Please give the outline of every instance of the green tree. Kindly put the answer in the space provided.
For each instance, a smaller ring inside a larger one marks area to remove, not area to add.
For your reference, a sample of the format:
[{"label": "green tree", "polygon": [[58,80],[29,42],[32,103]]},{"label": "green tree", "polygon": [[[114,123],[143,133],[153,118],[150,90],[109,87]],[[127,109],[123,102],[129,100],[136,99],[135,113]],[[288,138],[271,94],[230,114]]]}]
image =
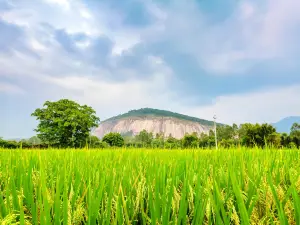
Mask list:
[{"label": "green tree", "polygon": [[44,103],[43,108],[38,108],[31,114],[39,120],[39,124],[35,130],[38,134],[38,137],[42,142],[52,146],[69,147],[83,147],[87,143],[89,135],[91,128],[97,126],[99,122],[99,118],[95,114],[96,112],[90,107],[86,105],[80,105],[73,101],[66,99],[61,99],[60,101],[54,102],[47,101]]},{"label": "green tree", "polygon": [[142,144],[143,147],[147,147],[151,146],[151,145],[153,138],[153,133],[151,132],[148,133],[145,129],[143,130],[137,135],[136,136],[135,138],[137,142]]},{"label": "green tree", "polygon": [[201,133],[199,139],[199,147],[201,148],[205,148],[209,147],[209,139],[210,139],[209,135],[205,134],[206,133]]},{"label": "green tree", "polygon": [[20,147],[20,144],[18,142],[14,141],[8,141],[1,139],[0,140],[0,147],[2,147],[10,149],[16,149]]},{"label": "green tree", "polygon": [[291,137],[286,133],[282,133],[280,137],[281,139],[281,146],[288,147],[289,147],[291,142],[292,142]]},{"label": "green tree", "polygon": [[220,126],[221,125],[217,126],[217,136],[219,140],[228,140],[233,138],[235,134],[234,127],[228,125]]},{"label": "green tree", "polygon": [[177,149],[181,147],[180,142],[180,141],[173,137],[172,136],[171,134],[170,134],[167,139],[165,143],[165,148],[170,149]]},{"label": "green tree", "polygon": [[193,148],[197,145],[199,144],[195,144],[199,142],[199,140],[196,134],[194,133],[192,134],[185,134],[185,136],[183,138],[182,143],[184,148],[189,148],[193,147]]},{"label": "green tree", "polygon": [[155,138],[154,140],[153,138],[152,145],[152,146],[156,146],[158,148],[165,148],[165,138],[164,133],[160,132],[161,133],[156,133]]},{"label": "green tree", "polygon": [[224,148],[229,148],[238,144],[238,126],[235,124],[231,125],[233,126],[225,125],[220,126],[222,125],[217,126],[217,136],[219,141],[219,145],[223,147]]},{"label": "green tree", "polygon": [[268,136],[267,140],[268,144],[270,144],[272,147],[277,148],[281,147],[282,146],[281,143],[281,135],[279,133],[275,132],[274,132]]},{"label": "green tree", "polygon": [[157,138],[157,137],[153,139],[151,143],[152,148],[163,148],[164,144],[162,139],[161,138]]},{"label": "green tree", "polygon": [[294,123],[291,128],[291,134],[296,134],[294,133],[300,134],[300,124],[296,123]]},{"label": "green tree", "polygon": [[276,133],[276,130],[272,125],[268,124],[255,124],[245,123],[247,124],[242,124],[239,130],[239,136],[243,145],[250,147],[256,146],[259,147],[264,147],[268,142],[268,141],[273,134]]},{"label": "green tree", "polygon": [[0,137],[0,147],[5,147],[6,141],[2,139],[4,138]]},{"label": "green tree", "polygon": [[121,135],[120,133],[109,133],[107,134],[103,137],[102,141],[107,143],[108,144],[113,147],[122,147],[124,144],[124,139]]},{"label": "green tree", "polygon": [[233,131],[233,133],[234,137],[238,136],[238,133],[239,129],[238,125],[234,123],[232,127]]},{"label": "green tree", "polygon": [[295,122],[291,128],[290,136],[292,140],[292,141],[298,149],[300,146],[300,124],[296,123]]}]

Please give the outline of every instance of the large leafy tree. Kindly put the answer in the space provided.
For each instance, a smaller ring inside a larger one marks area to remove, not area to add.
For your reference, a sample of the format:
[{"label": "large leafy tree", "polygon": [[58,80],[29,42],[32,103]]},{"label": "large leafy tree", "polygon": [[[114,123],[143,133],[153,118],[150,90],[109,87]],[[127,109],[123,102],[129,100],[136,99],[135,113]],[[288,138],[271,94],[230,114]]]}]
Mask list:
[{"label": "large leafy tree", "polygon": [[98,125],[100,119],[95,115],[96,113],[92,108],[86,105],[80,105],[73,101],[66,99],[62,99],[55,102],[46,101],[43,106],[43,108],[38,108],[31,114],[39,120],[39,124],[35,130],[38,134],[38,138],[40,138],[42,142],[48,144],[52,146],[69,147],[82,147],[88,140],[89,134],[92,128]]}]

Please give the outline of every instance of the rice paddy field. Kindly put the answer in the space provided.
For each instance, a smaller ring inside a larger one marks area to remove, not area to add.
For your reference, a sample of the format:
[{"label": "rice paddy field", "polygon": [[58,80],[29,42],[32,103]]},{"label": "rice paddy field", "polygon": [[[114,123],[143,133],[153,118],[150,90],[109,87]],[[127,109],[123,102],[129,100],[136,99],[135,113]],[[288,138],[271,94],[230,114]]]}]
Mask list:
[{"label": "rice paddy field", "polygon": [[9,150],[1,149],[0,154],[0,224],[98,224],[223,224],[300,224],[300,154],[298,150],[261,150],[241,149],[219,150],[151,150],[144,149],[116,150]]}]

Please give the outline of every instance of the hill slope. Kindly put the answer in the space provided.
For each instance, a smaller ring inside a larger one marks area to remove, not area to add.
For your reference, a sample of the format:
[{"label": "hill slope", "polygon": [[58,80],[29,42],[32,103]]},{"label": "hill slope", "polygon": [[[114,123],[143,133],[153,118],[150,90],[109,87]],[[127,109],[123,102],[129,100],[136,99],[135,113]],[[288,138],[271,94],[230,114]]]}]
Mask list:
[{"label": "hill slope", "polygon": [[290,130],[294,122],[295,123],[300,123],[300,116],[290,116],[292,117],[288,117],[281,120],[276,123],[273,123],[273,126],[276,128],[277,132],[284,133],[290,133]]},{"label": "hill slope", "polygon": [[132,110],[124,114],[119,115],[106,120],[100,123],[99,127],[94,130],[94,134],[100,138],[101,138],[107,133],[112,132],[116,132],[120,133],[124,135],[135,135],[144,129],[155,134],[158,133],[164,133],[166,137],[170,134],[176,138],[181,138],[187,133],[208,133],[213,127],[213,121],[204,120],[202,119],[168,111],[148,108],[144,108],[137,110]]}]

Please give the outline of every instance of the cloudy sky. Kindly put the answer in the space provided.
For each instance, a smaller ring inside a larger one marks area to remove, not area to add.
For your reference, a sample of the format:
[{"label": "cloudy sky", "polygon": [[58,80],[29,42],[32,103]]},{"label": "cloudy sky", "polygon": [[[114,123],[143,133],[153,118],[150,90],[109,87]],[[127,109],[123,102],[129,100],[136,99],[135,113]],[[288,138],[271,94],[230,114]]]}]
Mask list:
[{"label": "cloudy sky", "polygon": [[37,107],[41,107],[46,100],[54,101],[63,98],[67,98],[93,106],[102,120],[129,110],[145,107],[150,107],[169,110],[211,120],[214,113],[218,116],[219,121],[226,123],[259,122],[275,122],[286,116],[300,115],[300,43],[300,0],[193,0],[189,1],[173,0],[158,1],[140,0],[0,0],[0,136],[7,138],[26,137],[33,135],[36,122],[30,115]]}]

